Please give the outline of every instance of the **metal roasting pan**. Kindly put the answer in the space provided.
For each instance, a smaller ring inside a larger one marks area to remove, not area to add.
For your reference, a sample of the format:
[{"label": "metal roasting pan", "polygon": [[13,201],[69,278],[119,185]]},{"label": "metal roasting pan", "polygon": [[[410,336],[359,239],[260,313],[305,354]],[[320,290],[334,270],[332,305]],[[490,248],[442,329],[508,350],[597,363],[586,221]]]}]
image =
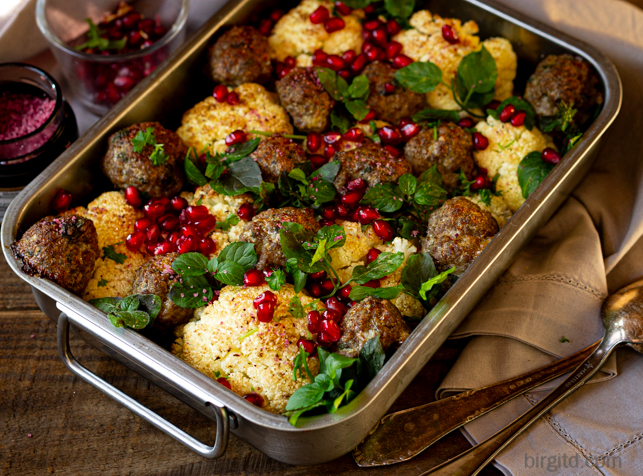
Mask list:
[{"label": "metal roasting pan", "polygon": [[[298,427],[292,427],[283,416],[272,414],[252,405],[171,354],[160,346],[132,330],[113,327],[102,312],[49,280],[31,277],[21,272],[19,262],[10,254],[9,245],[37,220],[51,213],[50,203],[57,190],[63,188],[72,192],[77,204],[85,204],[101,192],[111,188],[97,166],[105,149],[107,137],[116,130],[137,122],[157,120],[175,130],[184,111],[210,94],[212,86],[203,75],[206,47],[212,36],[228,25],[246,23],[253,13],[269,11],[272,5],[284,9],[287,5],[256,0],[237,0],[229,3],[212,18],[160,67],[140,84],[20,193],[7,210],[1,232],[3,251],[12,270],[31,286],[38,305],[49,318],[58,322],[58,353],[70,370],[154,425],[204,457],[215,458],[224,454],[229,431],[271,457],[290,464],[317,464],[337,458],[352,450],[367,434],[441,345],[512,261],[523,245],[540,229],[587,172],[595,159],[600,138],[618,114],[622,97],[620,78],[612,62],[592,47],[489,0],[438,0],[425,2],[422,6],[443,16],[477,21],[481,37],[504,36],[511,41],[519,58],[519,67],[516,90],[523,90],[526,79],[543,55],[567,52],[584,57],[595,67],[601,79],[605,94],[604,106],[580,143],[556,166],[543,183],[492,241],[474,263],[427,316],[369,385],[352,401],[335,414],[301,418]],[[69,347],[70,329],[90,343],[216,422],[216,440],[212,448],[198,441],[92,373],[75,360]]]}]

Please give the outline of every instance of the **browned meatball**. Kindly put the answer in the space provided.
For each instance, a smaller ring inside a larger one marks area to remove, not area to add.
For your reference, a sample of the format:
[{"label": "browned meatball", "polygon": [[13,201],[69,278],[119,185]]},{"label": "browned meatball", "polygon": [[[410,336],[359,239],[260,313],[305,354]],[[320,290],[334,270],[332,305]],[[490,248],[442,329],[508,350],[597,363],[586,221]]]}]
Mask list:
[{"label": "browned meatball", "polygon": [[22,271],[29,275],[47,278],[75,294],[81,294],[87,285],[93,274],[95,262],[100,256],[96,230],[92,220],[73,214],[57,217],[47,216],[30,227],[23,235],[21,239],[11,244],[10,247],[15,257],[22,262]]},{"label": "browned meatball", "polygon": [[353,306],[345,315],[341,324],[342,336],[336,344],[337,352],[348,357],[354,358],[358,356],[361,349],[367,341],[379,335],[380,343],[385,351],[395,344],[400,344],[408,337],[410,330],[396,306],[388,300],[371,297],[367,297]]},{"label": "browned meatball", "polygon": [[341,168],[334,182],[335,186],[338,190],[345,186],[347,182],[361,177],[367,184],[370,187],[379,183],[396,183],[401,176],[412,171],[411,164],[401,157],[395,158],[381,146],[367,140],[361,147],[336,153],[333,159],[341,162]]},{"label": "browned meatball", "polygon": [[[396,124],[404,117],[414,115],[425,107],[425,95],[413,92],[397,84],[394,79],[395,69],[387,63],[377,61],[368,65],[364,70],[363,74],[368,78],[370,85],[370,93],[367,103],[378,119]],[[385,84],[394,85],[394,91],[391,93],[385,91]]]},{"label": "browned meatball", "polygon": [[561,103],[572,104],[578,111],[575,117],[576,124],[583,125],[591,116],[594,106],[603,102],[603,96],[598,88],[599,78],[589,63],[584,59],[566,54],[560,55],[549,55],[537,65],[536,70],[528,80],[525,92],[525,99],[531,103],[538,115],[545,116],[554,116],[558,113]]},{"label": "browned meatball", "polygon": [[429,216],[427,227],[427,236],[421,240],[421,252],[427,252],[433,257],[437,270],[442,271],[455,267],[454,276],[461,276],[499,230],[497,222],[490,213],[463,197],[455,197],[446,201],[443,206]]},{"label": "browned meatball", "polygon": [[463,170],[469,181],[475,176],[476,168],[472,153],[473,149],[472,136],[456,124],[449,122],[442,122],[435,128],[423,128],[418,135],[413,138],[405,145],[404,152],[405,159],[411,163],[414,175],[419,175],[426,170],[435,165],[442,176],[445,185],[451,189],[456,189],[460,185],[459,170]]},{"label": "browned meatball", "polygon": [[172,268],[172,263],[180,255],[177,253],[169,253],[167,254],[154,256],[147,261],[137,270],[133,281],[131,294],[155,294],[161,299],[162,305],[161,310],[153,323],[153,328],[162,331],[166,331],[171,330],[178,325],[185,323],[192,317],[194,310],[177,306],[168,296],[171,287],[177,278],[176,274]]},{"label": "browned meatball", "polygon": [[[132,186],[152,196],[171,196],[180,192],[183,184],[183,177],[182,164],[187,152],[186,147],[176,133],[165,128],[157,122],[150,122],[132,125],[113,134],[108,138],[108,149],[101,162],[102,170],[116,187],[123,189]],[[149,127],[153,130],[154,138],[157,144],[163,144],[163,153],[168,157],[164,162],[154,166],[150,158],[156,147],[147,141],[140,153],[135,151],[132,141],[141,130],[144,135]]]},{"label": "browned meatball", "polygon": [[320,82],[314,69],[310,68],[294,68],[275,84],[282,105],[290,115],[296,128],[304,132],[323,132],[330,125],[330,113],[334,105],[334,101],[326,91]]},{"label": "browned meatball", "polygon": [[240,236],[240,241],[255,243],[255,250],[258,256],[257,268],[261,270],[268,269],[274,266],[286,267],[286,258],[283,253],[280,241],[279,230],[283,228],[283,222],[291,222],[301,224],[305,229],[314,234],[321,228],[315,219],[314,212],[310,209],[305,209],[290,207],[285,207],[278,209],[268,209],[258,214],[247,224]]},{"label": "browned meatball", "polygon": [[213,80],[235,87],[248,82],[263,84],[269,81],[272,71],[272,67],[269,55],[269,45],[266,37],[262,35],[252,26],[235,26],[220,37],[208,50],[209,65]]},{"label": "browned meatball", "polygon": [[251,155],[261,169],[263,180],[272,183],[277,183],[282,172],[290,172],[291,170],[307,160],[304,149],[300,145],[278,134],[274,134],[261,140],[257,148]]}]

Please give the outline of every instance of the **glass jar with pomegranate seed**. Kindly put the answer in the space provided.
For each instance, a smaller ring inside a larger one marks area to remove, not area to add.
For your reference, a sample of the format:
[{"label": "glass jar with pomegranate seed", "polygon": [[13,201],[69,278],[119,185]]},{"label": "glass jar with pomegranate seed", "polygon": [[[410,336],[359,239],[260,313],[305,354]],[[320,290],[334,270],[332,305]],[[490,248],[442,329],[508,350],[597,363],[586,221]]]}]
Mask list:
[{"label": "glass jar with pomegranate seed", "polygon": [[0,222],[9,204],[17,194],[69,146],[78,136],[78,129],[74,113],[64,98],[60,87],[53,77],[41,69],[21,63],[0,63]]},{"label": "glass jar with pomegranate seed", "polygon": [[190,0],[170,0],[122,2],[114,9],[115,2],[89,2],[85,0],[37,0],[36,17],[38,26],[48,43],[74,93],[88,109],[100,116],[121,99],[175,50],[185,37],[185,29]]}]

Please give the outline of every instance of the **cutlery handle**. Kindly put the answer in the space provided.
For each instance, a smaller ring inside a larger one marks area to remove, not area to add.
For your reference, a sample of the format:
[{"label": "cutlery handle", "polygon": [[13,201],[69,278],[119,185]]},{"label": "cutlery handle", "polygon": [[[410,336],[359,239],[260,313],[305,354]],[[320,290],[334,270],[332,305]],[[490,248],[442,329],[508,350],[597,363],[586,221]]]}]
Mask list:
[{"label": "cutlery handle", "polygon": [[437,467],[425,472],[420,476],[475,476],[518,436],[558,403],[581,386],[599,370],[618,343],[603,339],[594,352],[563,382],[537,404],[503,429],[469,450]]},{"label": "cutlery handle", "polygon": [[353,452],[353,456],[358,466],[367,467],[399,463],[415,456],[450,432],[492,410],[527,391],[574,369],[598,346],[599,341],[574,354],[528,373],[482,388],[463,392],[457,395],[420,406],[387,415],[383,418],[375,429]]}]

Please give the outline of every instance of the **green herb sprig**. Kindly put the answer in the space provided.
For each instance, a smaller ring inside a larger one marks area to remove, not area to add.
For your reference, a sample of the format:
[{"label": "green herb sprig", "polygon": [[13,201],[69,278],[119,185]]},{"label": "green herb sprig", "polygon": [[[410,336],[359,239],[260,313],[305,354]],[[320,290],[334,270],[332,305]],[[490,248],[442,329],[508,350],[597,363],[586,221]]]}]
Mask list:
[{"label": "green herb sprig", "polygon": [[122,244],[122,242],[113,244],[102,247],[103,256],[105,259],[109,259],[119,264],[124,264],[124,262],[127,258],[126,254],[122,254],[115,251],[114,246]]},{"label": "green herb sprig", "polygon": [[81,51],[88,48],[96,48],[101,51],[110,50],[122,50],[126,45],[127,41],[127,37],[125,36],[119,40],[111,40],[101,37],[105,32],[97,27],[89,17],[85,19],[89,26],[89,30],[87,34],[88,38],[86,42],[75,47],[76,50]]},{"label": "green herb sprig", "polygon": [[[363,75],[356,76],[352,81],[350,85],[344,79],[331,69],[322,67],[316,70],[318,78],[325,89],[334,100],[343,105],[353,120],[360,121],[364,119],[370,110],[366,102],[370,92],[370,86],[367,77]],[[351,121],[341,109],[339,110],[334,109],[331,114],[331,122],[334,127],[343,133],[350,127]]]},{"label": "green herb sprig", "polygon": [[124,298],[116,297],[109,297],[93,299],[88,302],[107,314],[110,321],[115,327],[127,327],[138,330],[142,329],[149,325],[151,326],[158,315],[161,309],[162,302],[159,296],[152,294],[134,294]]},{"label": "green herb sprig", "polygon": [[157,143],[153,127],[148,127],[145,131],[139,130],[135,137],[132,140],[132,147],[135,152],[142,153],[146,145],[150,145],[154,147],[153,151],[151,153],[149,159],[154,166],[162,165],[168,161],[169,157],[164,150],[164,144]]}]

